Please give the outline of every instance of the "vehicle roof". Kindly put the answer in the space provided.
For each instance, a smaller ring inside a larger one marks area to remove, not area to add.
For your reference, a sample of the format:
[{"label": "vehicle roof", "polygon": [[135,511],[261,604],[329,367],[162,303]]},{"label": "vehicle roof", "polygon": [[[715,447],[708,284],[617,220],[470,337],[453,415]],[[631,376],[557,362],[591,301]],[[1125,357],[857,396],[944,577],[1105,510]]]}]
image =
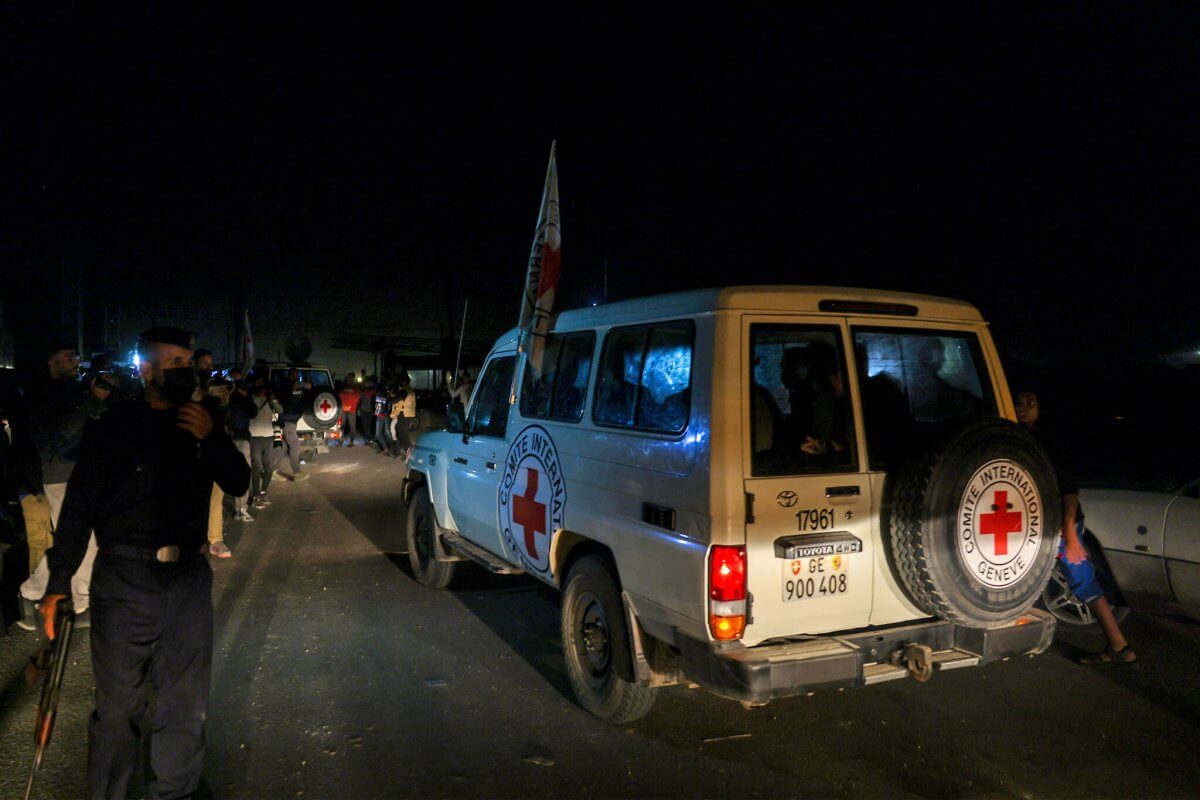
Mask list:
[{"label": "vehicle roof", "polygon": [[[848,287],[786,285],[749,285],[691,290],[643,297],[565,311],[557,316],[552,329],[570,330],[592,326],[632,323],[652,319],[721,311],[731,311],[828,314],[842,316],[881,318],[890,315],[837,311],[821,311],[820,304],[824,301],[891,303],[915,306],[918,313],[905,319],[979,323],[984,320],[977,309],[968,302],[922,294]],[[515,341],[518,333],[516,327],[501,337],[500,342]]]}]

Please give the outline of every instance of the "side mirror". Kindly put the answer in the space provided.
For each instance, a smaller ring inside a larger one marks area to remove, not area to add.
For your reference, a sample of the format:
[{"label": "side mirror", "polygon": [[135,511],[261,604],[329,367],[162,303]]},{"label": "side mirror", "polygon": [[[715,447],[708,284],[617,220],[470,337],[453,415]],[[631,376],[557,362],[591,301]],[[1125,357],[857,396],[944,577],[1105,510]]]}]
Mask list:
[{"label": "side mirror", "polygon": [[446,410],[448,421],[447,428],[450,432],[461,433],[465,434],[467,429],[463,407],[458,403],[452,403],[446,406]]}]

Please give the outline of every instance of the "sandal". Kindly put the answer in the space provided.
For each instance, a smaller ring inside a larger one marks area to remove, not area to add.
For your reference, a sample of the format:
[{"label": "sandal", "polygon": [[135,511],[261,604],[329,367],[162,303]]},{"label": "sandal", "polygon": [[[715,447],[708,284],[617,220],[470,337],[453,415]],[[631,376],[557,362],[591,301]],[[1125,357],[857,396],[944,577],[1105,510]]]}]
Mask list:
[{"label": "sandal", "polygon": [[1102,665],[1109,664],[1128,665],[1137,663],[1136,654],[1130,645],[1120,650],[1113,650],[1110,646],[1100,653],[1084,656],[1079,662],[1084,665]]}]

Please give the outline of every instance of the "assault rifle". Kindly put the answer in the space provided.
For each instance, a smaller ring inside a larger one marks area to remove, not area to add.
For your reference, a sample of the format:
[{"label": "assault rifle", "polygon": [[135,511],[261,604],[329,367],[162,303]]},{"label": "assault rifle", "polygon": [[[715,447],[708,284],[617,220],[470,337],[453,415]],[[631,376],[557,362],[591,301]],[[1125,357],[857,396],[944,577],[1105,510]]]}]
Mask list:
[{"label": "assault rifle", "polygon": [[25,800],[30,800],[36,775],[40,767],[53,730],[75,618],[74,610],[70,608],[69,596],[57,604],[55,616],[56,638],[45,646],[39,653],[31,658],[31,662],[26,668],[26,678],[32,685],[41,677],[42,687],[38,707],[34,735],[34,758],[27,785]]}]

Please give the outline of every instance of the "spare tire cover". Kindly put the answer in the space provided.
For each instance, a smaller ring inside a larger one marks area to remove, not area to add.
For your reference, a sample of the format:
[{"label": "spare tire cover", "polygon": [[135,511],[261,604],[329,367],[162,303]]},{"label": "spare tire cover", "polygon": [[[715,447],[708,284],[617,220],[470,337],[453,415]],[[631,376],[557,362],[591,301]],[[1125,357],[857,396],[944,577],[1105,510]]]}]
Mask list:
[{"label": "spare tire cover", "polygon": [[313,395],[309,408],[303,416],[306,422],[314,429],[328,430],[336,426],[340,416],[340,406],[337,398],[330,390],[318,390]]},{"label": "spare tire cover", "polygon": [[973,627],[997,627],[1008,624],[1026,612],[1038,598],[1055,563],[1062,504],[1054,471],[1045,453],[1034,437],[1015,423],[996,418],[972,421],[895,475],[885,513],[893,566],[912,601],[927,613]]}]

